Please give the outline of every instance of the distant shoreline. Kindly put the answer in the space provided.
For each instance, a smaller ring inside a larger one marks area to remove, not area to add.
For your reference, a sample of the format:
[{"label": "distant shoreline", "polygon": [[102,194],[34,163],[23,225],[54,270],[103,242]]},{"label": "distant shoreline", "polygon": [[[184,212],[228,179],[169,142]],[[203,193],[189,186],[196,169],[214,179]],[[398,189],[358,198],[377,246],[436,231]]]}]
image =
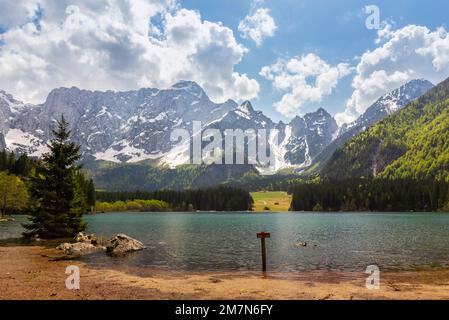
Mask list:
[{"label": "distant shoreline", "polygon": [[[220,214],[244,213],[253,214],[259,214],[263,213],[268,214],[277,214],[281,213],[296,214],[314,214],[318,215],[323,214],[393,214],[411,214],[449,214],[449,212],[445,211],[279,211],[281,210],[275,211],[271,210],[271,211],[266,210],[266,211],[261,210],[257,211],[256,210],[224,211],[205,210],[185,211],[146,211],[127,210],[123,211],[100,211],[91,213],[91,212],[85,214],[84,216],[89,216],[101,214],[109,214],[130,213],[153,214],[172,214],[183,213],[190,214],[188,213],[209,214],[207,213]],[[27,216],[27,213],[15,213],[9,217],[18,216]],[[6,223],[14,220],[0,219],[0,223]]]}]

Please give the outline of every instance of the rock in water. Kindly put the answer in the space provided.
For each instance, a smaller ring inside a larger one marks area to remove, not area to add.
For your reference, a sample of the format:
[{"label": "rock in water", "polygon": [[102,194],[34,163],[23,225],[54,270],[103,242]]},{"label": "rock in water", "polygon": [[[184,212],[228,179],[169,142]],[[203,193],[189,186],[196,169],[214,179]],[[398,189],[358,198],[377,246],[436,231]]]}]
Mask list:
[{"label": "rock in water", "polygon": [[97,237],[93,234],[88,234],[84,232],[79,232],[74,239],[77,243],[63,243],[59,245],[56,249],[63,250],[65,254],[72,255],[81,255],[91,253],[98,251],[104,251],[107,249],[103,246],[98,245],[97,241]]},{"label": "rock in water", "polygon": [[80,232],[75,236],[74,240],[77,242],[90,243],[96,246],[97,242],[97,236],[96,238],[95,234],[88,234],[84,232]]},{"label": "rock in water", "polygon": [[81,255],[98,251],[102,251],[106,250],[106,248],[102,246],[97,246],[91,243],[83,242],[78,242],[74,243],[64,243],[59,245],[56,249],[63,250],[65,254],[74,255]]},{"label": "rock in water", "polygon": [[106,248],[108,253],[116,255],[124,254],[128,252],[140,250],[144,249],[146,247],[141,242],[128,236],[124,234],[117,234],[116,236],[112,237],[109,241],[109,243]]},{"label": "rock in water", "polygon": [[308,246],[307,245],[307,242],[300,242],[302,241],[298,242],[295,244],[295,247],[299,248],[304,247]]}]

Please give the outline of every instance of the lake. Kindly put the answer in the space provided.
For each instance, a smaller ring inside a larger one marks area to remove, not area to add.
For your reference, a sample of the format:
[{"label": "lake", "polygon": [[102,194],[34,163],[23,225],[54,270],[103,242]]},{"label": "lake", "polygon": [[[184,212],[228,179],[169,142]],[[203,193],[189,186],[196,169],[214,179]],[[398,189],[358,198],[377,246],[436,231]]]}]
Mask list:
[{"label": "lake", "polygon": [[[84,216],[89,225],[87,231],[108,237],[117,233],[125,233],[141,241],[147,246],[146,250],[132,254],[124,258],[112,258],[102,254],[95,254],[81,258],[88,263],[99,265],[125,265],[131,267],[145,267],[168,270],[187,270],[191,271],[212,270],[260,270],[261,265],[260,250],[260,239],[255,238],[258,231],[266,231],[271,233],[271,238],[267,239],[267,270],[280,271],[330,270],[355,271],[364,271],[368,265],[375,264],[384,270],[405,270],[423,267],[449,266],[449,215],[437,213],[224,213],[110,213]],[[0,239],[20,236],[21,231],[20,222],[24,221],[25,217],[16,216],[17,222],[0,223]],[[300,241],[308,243],[306,247],[295,246]]]}]

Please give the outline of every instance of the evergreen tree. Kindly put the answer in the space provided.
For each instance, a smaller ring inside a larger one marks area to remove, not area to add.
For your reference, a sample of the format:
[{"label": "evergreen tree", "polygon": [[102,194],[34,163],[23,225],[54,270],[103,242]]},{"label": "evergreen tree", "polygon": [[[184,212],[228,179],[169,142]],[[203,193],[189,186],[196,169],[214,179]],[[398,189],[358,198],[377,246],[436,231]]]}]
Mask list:
[{"label": "evergreen tree", "polygon": [[35,175],[31,179],[31,183],[30,190],[33,202],[31,213],[30,223],[25,225],[26,231],[23,236],[32,236],[37,235],[43,238],[48,238],[69,237],[75,235],[78,231],[82,231],[85,227],[81,217],[85,206],[83,202],[79,185],[76,180],[76,174],[80,168],[75,162],[80,159],[79,146],[69,140],[70,136],[69,125],[62,115],[57,124],[57,129],[53,131],[54,138],[50,142],[48,146],[50,151],[43,155],[42,164],[37,167]]},{"label": "evergreen tree", "polygon": [[90,179],[88,184],[86,194],[87,192],[87,197],[86,201],[89,208],[90,207],[91,212],[95,211],[94,210],[95,205],[96,201],[96,196],[95,187],[92,179]]},{"label": "evergreen tree", "polygon": [[71,234],[75,234],[81,231],[84,231],[86,224],[82,219],[82,215],[87,211],[87,207],[85,191],[82,186],[82,180],[77,177],[83,175],[74,175],[73,178],[73,200],[72,198],[69,214],[69,218],[68,225],[70,230],[73,230]]},{"label": "evergreen tree", "polygon": [[33,170],[34,167],[38,164],[36,160],[28,157],[26,154],[21,154],[17,155],[12,152],[9,152],[3,149],[0,153],[0,171],[7,171],[8,173],[16,175],[22,177],[20,178],[25,178],[29,176]]}]

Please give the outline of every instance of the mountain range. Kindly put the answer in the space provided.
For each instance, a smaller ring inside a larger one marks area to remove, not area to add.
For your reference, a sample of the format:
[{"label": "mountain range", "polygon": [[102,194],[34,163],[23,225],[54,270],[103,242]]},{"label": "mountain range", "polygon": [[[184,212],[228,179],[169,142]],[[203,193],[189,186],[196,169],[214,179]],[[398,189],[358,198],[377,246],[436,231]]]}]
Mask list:
[{"label": "mountain range", "polygon": [[192,121],[201,121],[203,129],[212,128],[229,129],[278,129],[280,145],[276,158],[279,163],[278,167],[291,166],[304,166],[331,141],[338,129],[335,120],[323,109],[293,119],[289,124],[275,123],[259,111],[255,111],[248,100],[240,105],[231,100],[218,104],[211,101],[201,87],[191,81],[182,81],[165,90],[153,89],[141,89],[136,91],[118,92],[109,91],[105,92],[82,90],[75,87],[53,89],[43,104],[37,105],[24,104],[5,92],[0,91],[0,113],[1,117],[0,138],[2,145],[13,151],[26,153],[32,156],[38,156],[46,151],[46,143],[51,137],[51,129],[62,114],[71,125],[73,140],[81,146],[84,161],[101,160],[117,163],[132,163],[150,159],[174,166],[184,163],[173,161],[177,156],[172,148],[176,145],[169,140],[171,131],[178,128],[192,132]]},{"label": "mountain range", "polygon": [[[181,185],[159,181],[158,188],[169,187],[178,188],[191,187],[197,184],[217,184],[240,177],[246,173],[264,172],[264,168],[252,165],[236,166],[202,165],[195,169],[185,165],[191,155],[186,153],[186,146],[180,146],[170,140],[170,133],[175,129],[185,129],[192,135],[192,121],[201,121],[204,130],[214,128],[223,132],[227,129],[278,129],[278,144],[273,150],[275,154],[275,164],[272,170],[279,171],[289,167],[298,172],[313,172],[324,167],[336,150],[348,141],[386,117],[398,111],[434,86],[426,80],[412,80],[399,88],[381,97],[354,122],[339,128],[334,118],[324,109],[293,118],[289,123],[275,122],[261,112],[255,110],[248,100],[239,105],[233,99],[220,104],[212,102],[201,87],[192,81],[181,81],[167,89],[148,88],[125,92],[81,90],[75,87],[53,89],[43,104],[35,105],[25,104],[4,91],[0,91],[0,147],[19,153],[26,153],[32,156],[39,156],[46,151],[46,143],[51,137],[51,129],[62,114],[71,125],[73,140],[81,146],[83,162],[92,170],[100,182],[113,171],[115,176],[132,172],[135,179],[155,179],[165,176],[159,172],[166,172],[166,178],[182,174],[186,179]],[[130,184],[120,187],[133,186],[132,179],[126,179]],[[146,188],[156,188],[151,182]],[[140,173],[135,177],[134,172]]]}]

